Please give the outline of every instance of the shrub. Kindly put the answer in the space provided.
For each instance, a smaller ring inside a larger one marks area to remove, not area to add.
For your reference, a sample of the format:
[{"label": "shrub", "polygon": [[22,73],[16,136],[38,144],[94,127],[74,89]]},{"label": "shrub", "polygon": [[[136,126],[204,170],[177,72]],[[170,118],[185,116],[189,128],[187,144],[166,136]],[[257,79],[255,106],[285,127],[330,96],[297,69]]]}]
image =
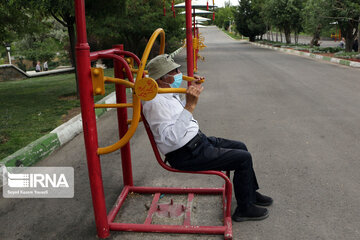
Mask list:
[{"label": "shrub", "polygon": [[335,53],[341,51],[343,51],[343,49],[339,47],[312,47],[314,48],[310,49],[310,52],[315,53]]},{"label": "shrub", "polygon": [[346,58],[344,59],[358,58],[356,57],[360,54],[357,52],[346,52],[342,51],[342,52],[335,53],[334,56],[337,57]]}]

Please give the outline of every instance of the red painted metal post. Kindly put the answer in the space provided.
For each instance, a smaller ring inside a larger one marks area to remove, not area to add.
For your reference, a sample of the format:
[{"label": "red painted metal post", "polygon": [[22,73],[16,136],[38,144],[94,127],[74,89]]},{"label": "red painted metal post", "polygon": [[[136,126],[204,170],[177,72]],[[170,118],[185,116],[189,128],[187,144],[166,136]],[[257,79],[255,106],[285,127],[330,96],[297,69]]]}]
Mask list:
[{"label": "red painted metal post", "polygon": [[187,55],[187,75],[191,77],[195,76],[194,75],[193,70],[194,65],[193,64],[193,49],[192,30],[192,19],[191,14],[192,16],[192,11],[191,0],[186,0],[185,4],[186,14],[186,27]]},{"label": "red painted metal post", "polygon": [[[121,156],[123,176],[123,181],[125,185],[133,186],[133,179],[132,172],[131,157],[130,144],[129,142],[121,148]],[[122,138],[126,133],[128,129],[127,120],[128,119],[127,108],[117,108],[118,127],[119,131],[119,137]],[[116,103],[127,103],[126,96],[126,87],[120,84],[116,84],[115,88],[116,90]],[[124,79],[124,74],[123,69],[124,67],[120,61],[114,60],[114,76],[117,78]],[[124,50],[124,46],[122,44],[118,45],[115,45],[112,47],[120,50]]]},{"label": "red painted metal post", "polygon": [[196,23],[195,16],[196,18],[195,12],[195,8],[193,8],[193,37],[196,38]]},{"label": "red painted metal post", "polygon": [[[195,12],[195,8],[193,8],[193,36],[196,40],[197,37],[196,32],[196,25],[195,16],[196,18]],[[192,61],[194,61],[193,66],[194,64],[194,71],[197,71],[197,49],[194,49],[193,52],[194,56],[194,60]],[[190,84],[190,82],[187,83]],[[198,42],[198,39],[197,40]]]},{"label": "red painted metal post", "polygon": [[109,236],[109,226],[107,220],[106,209],[100,161],[98,154],[97,156],[98,143],[95,112],[94,107],[93,93],[91,77],[90,52],[90,48],[87,42],[86,29],[84,0],[75,0],[75,5],[76,27],[77,32],[76,55],[77,71],[79,83],[81,109],[85,143],[90,184],[97,231],[99,238],[105,238]]},{"label": "red painted metal post", "polygon": [[[196,65],[195,63],[196,69],[197,71],[198,67],[198,57],[199,47],[197,43],[197,48],[195,50],[195,57]],[[199,43],[200,39],[199,41],[199,28],[195,28],[195,32],[198,43]]]}]

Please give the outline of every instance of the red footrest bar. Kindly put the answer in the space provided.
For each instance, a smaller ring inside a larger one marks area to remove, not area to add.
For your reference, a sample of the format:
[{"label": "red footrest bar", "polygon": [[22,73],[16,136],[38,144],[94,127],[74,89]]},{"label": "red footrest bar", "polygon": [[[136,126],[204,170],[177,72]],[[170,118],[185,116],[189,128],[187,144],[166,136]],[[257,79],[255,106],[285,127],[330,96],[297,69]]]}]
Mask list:
[{"label": "red footrest bar", "polygon": [[[223,234],[226,240],[232,240],[232,223],[231,216],[226,215],[228,211],[226,210],[227,202],[225,191],[225,184],[223,188],[175,188],[153,187],[145,187],[125,186],[108,216],[109,230],[140,232],[152,232],[175,233],[202,234]],[[199,226],[191,225],[191,207],[195,194],[200,194],[223,195],[224,217],[224,226]],[[154,194],[154,196],[145,221],[144,224],[126,223],[113,222],[128,194],[133,193]],[[174,212],[185,215],[184,218],[183,225],[169,225],[151,224],[153,216],[155,213],[164,215],[166,211],[170,213],[171,209],[175,211]],[[158,202],[162,193],[171,194],[188,194],[186,207],[183,205],[175,204],[172,199],[171,199],[169,204],[159,204]],[[181,207],[181,209],[175,209]]]},{"label": "red footrest bar", "polygon": [[195,234],[193,233],[202,234],[223,234],[227,231],[225,226],[195,226],[173,225],[166,225],[144,224],[121,223],[109,223],[110,229],[111,230],[123,231],[144,232],[152,232],[175,233],[186,233]]}]

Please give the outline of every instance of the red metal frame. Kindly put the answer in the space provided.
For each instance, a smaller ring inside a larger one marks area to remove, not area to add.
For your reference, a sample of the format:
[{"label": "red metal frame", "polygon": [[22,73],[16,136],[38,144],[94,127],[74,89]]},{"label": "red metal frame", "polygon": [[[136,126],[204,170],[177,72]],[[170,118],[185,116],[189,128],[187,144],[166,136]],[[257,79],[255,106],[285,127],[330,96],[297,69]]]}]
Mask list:
[{"label": "red metal frame", "polygon": [[[157,148],[151,132],[144,116],[142,118],[154,152],[157,160],[160,165],[167,170],[174,172],[180,172],[198,174],[208,174],[220,176],[225,182],[224,186],[220,188],[179,188],[143,187],[133,186],[133,181],[130,150],[129,144],[125,145],[121,150],[124,187],[121,193],[111,211],[107,215],[106,210],[105,198],[101,170],[100,158],[97,153],[98,147],[98,141],[91,74],[91,62],[101,58],[114,59],[114,71],[115,77],[124,78],[123,68],[130,82],[134,82],[129,65],[125,61],[124,56],[132,57],[137,64],[140,65],[140,59],[131,52],[123,51],[123,45],[115,45],[113,49],[104,50],[90,53],[90,48],[87,42],[85,18],[85,11],[84,0],[75,0],[75,6],[76,25],[77,35],[76,51],[77,61],[77,71],[80,89],[80,100],[85,143],[86,152],[91,192],[97,232],[99,238],[107,238],[110,234],[110,230],[126,231],[182,233],[224,234],[225,239],[232,239],[231,203],[232,187],[228,171],[227,175],[218,171],[211,171],[185,172],[174,169],[166,165],[162,160]],[[191,210],[190,205],[194,198],[194,194],[218,194],[223,196],[224,226],[193,226],[190,222]],[[160,193],[177,194],[188,194],[188,205],[183,207],[185,218],[183,225],[159,225],[151,224],[153,214],[157,211]],[[143,224],[122,223],[114,222],[115,218],[127,196],[130,192],[149,194],[150,193],[155,193],[154,198],[149,210],[147,218]],[[118,118],[119,136],[121,138],[127,130],[127,115],[126,110],[118,109],[117,114]],[[116,85],[116,95],[117,103],[126,103],[126,88],[120,85]],[[193,59],[192,54],[192,44],[188,44],[191,48],[190,57],[188,52],[188,60]],[[191,4],[190,6],[190,34],[191,32]],[[191,71],[194,66],[190,66]]]},{"label": "red metal frame", "polygon": [[[119,131],[119,138],[121,138],[125,135],[128,130],[128,126],[127,121],[128,117],[127,112],[127,108],[117,108],[118,127]],[[132,171],[131,161],[122,161],[122,165],[123,177],[124,185],[128,185],[133,186],[133,182]],[[126,93],[126,88],[124,85],[116,84],[116,103],[126,103],[126,94],[123,94],[124,92]],[[124,79],[124,73],[122,70],[124,66],[120,61],[114,59],[114,76],[117,78]],[[131,159],[130,145],[129,141],[126,145],[121,148],[121,159]],[[113,48],[120,50],[124,50],[124,45],[114,45]]]},{"label": "red metal frame", "polygon": [[[157,192],[165,193],[165,191],[170,191],[167,193],[178,194],[189,194],[189,198],[191,198],[190,193],[203,194],[223,194],[224,225],[225,226],[196,226],[188,225],[187,219],[191,219],[188,217],[186,218],[183,226],[176,225],[177,229],[179,229],[174,232],[181,233],[185,233],[186,229],[190,231],[186,233],[197,233],[220,234],[224,234],[224,239],[232,239],[232,229],[231,210],[232,188],[232,184],[229,177],[230,173],[228,172],[225,174],[219,171],[182,171],[172,168],[164,163],[159,152],[152,133],[148,124],[143,114],[141,115],[142,119],[152,147],[156,158],[159,164],[165,169],[169,171],[176,172],[198,174],[202,174],[215,175],[219,176],[224,179],[225,183],[222,188],[151,188]],[[191,214],[188,211],[187,214]]]},{"label": "red metal frame", "polygon": [[192,9],[191,0],[186,0],[185,2],[186,22],[186,33],[187,53],[187,72],[188,76],[193,77],[194,75],[194,70],[193,53],[193,49],[192,30]]}]

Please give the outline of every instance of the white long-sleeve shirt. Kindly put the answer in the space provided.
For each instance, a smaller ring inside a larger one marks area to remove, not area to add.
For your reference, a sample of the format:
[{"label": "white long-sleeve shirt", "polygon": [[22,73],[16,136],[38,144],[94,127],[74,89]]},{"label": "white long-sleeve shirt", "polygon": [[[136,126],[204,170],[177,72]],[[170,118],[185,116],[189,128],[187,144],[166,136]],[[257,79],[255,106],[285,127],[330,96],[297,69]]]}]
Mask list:
[{"label": "white long-sleeve shirt", "polygon": [[150,101],[143,102],[143,113],[149,124],[160,152],[165,155],[166,154],[182,147],[192,139],[199,131],[199,127],[197,122],[188,110],[184,109],[184,105],[177,94],[169,93],[171,94],[158,94],[155,98]]}]

